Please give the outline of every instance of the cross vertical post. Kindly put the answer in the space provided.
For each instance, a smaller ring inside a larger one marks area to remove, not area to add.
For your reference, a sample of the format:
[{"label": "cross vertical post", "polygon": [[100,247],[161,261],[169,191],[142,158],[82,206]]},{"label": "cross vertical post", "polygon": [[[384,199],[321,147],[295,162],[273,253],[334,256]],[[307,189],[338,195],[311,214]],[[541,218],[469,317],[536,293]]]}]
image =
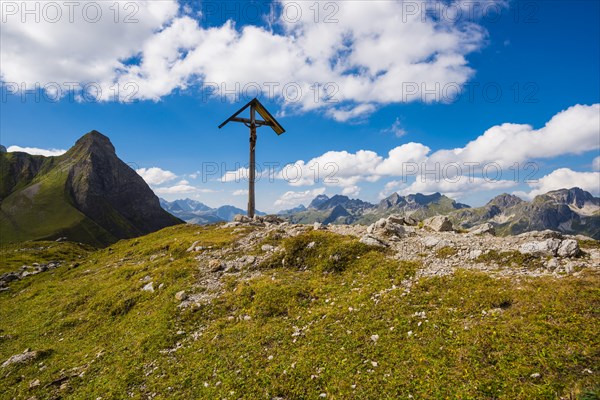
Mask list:
[{"label": "cross vertical post", "polygon": [[257,139],[256,130],[256,126],[255,109],[254,105],[251,105],[250,110],[250,147],[249,178],[248,205],[247,214],[249,218],[253,218],[255,213],[255,151]]}]

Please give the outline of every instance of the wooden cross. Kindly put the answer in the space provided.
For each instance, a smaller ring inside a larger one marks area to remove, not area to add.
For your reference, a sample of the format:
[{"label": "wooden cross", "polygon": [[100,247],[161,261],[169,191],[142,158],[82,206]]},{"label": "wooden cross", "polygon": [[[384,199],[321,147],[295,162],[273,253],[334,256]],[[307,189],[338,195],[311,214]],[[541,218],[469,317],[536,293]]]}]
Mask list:
[{"label": "wooden cross", "polygon": [[[255,149],[257,140],[256,127],[270,126],[277,135],[280,135],[286,131],[275,119],[260,102],[256,97],[248,103],[217,127],[220,129],[229,122],[240,122],[250,128],[250,154],[249,177],[249,182],[248,205],[247,214],[249,218],[253,218],[255,213]],[[250,106],[250,118],[241,118],[237,116],[248,108]],[[256,112],[259,113],[263,120],[256,120]]]}]

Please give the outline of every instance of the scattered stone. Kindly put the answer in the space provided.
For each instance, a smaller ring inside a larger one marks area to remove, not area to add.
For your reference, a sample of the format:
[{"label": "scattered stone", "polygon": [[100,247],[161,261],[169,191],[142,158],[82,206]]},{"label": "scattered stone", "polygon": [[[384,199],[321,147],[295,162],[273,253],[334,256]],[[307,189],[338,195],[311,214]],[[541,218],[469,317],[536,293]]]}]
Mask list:
[{"label": "scattered stone", "polygon": [[422,239],[421,242],[425,247],[431,248],[437,246],[439,242],[440,244],[440,239],[437,238],[432,236],[429,236]]},{"label": "scattered stone", "polygon": [[318,222],[314,222],[313,226],[313,230],[322,230],[326,229],[322,223]]},{"label": "scattered stone", "polygon": [[548,270],[553,271],[560,267],[560,263],[558,259],[556,258],[552,258],[546,262],[545,265],[545,266]]},{"label": "scattered stone", "polygon": [[34,379],[36,380],[31,381],[29,385],[29,388],[33,389],[34,388],[40,386],[40,380],[38,379]]},{"label": "scattered stone", "polygon": [[382,247],[388,247],[388,244],[374,236],[370,234],[368,234],[363,236],[360,240],[361,243],[368,245]]},{"label": "scattered stone", "polygon": [[452,224],[447,216],[439,215],[437,216],[431,217],[423,221],[423,226],[434,231],[439,232],[452,231]]},{"label": "scattered stone", "polygon": [[261,246],[261,250],[267,252],[272,251],[276,248],[274,246],[267,244]]},{"label": "scattered stone", "polygon": [[377,342],[379,339],[379,335],[375,334],[373,336],[372,334],[370,338],[373,342]]},{"label": "scattered stone", "polygon": [[154,292],[153,282],[148,282],[142,289],[143,291]]},{"label": "scattered stone", "polygon": [[559,247],[557,251],[557,255],[561,257],[574,257],[580,254],[580,249],[577,240],[571,239],[566,239],[561,242]]},{"label": "scattered stone", "polygon": [[12,356],[2,364],[2,367],[6,367],[15,364],[23,364],[28,363],[37,359],[41,354],[37,351],[31,351],[30,349],[26,349],[23,353],[17,354]]},{"label": "scattered stone", "polygon": [[483,251],[479,249],[472,249],[474,250],[470,250],[468,254],[468,258],[472,260],[476,259],[482,255],[483,253]]},{"label": "scattered stone", "polygon": [[534,373],[530,375],[531,378],[536,379],[540,378],[541,376],[541,374],[539,373]]},{"label": "scattered stone", "polygon": [[306,247],[308,249],[310,249],[314,248],[314,247],[316,243],[314,241],[309,243],[308,244]]},{"label": "scattered stone", "polygon": [[197,245],[200,242],[198,241],[194,241],[192,245],[186,250],[186,252],[190,252],[195,251],[195,249]]},{"label": "scattered stone", "polygon": [[485,224],[478,225],[471,228],[468,233],[470,235],[481,235],[485,234],[496,235],[494,226],[490,223],[483,223]]},{"label": "scattered stone", "polygon": [[217,272],[223,269],[223,265],[220,261],[215,259],[211,259],[208,264],[209,271],[212,272]]}]

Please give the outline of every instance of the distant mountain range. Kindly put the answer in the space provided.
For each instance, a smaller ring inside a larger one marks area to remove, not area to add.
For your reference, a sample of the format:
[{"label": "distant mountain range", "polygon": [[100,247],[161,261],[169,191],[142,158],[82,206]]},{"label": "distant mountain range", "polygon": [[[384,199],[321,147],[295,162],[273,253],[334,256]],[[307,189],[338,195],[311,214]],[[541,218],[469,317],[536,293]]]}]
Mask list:
[{"label": "distant mountain range", "polygon": [[452,211],[469,207],[438,193],[427,195],[418,194],[402,196],[395,193],[380,201],[378,205],[340,195],[336,195],[330,198],[326,195],[318,195],[309,205],[307,209],[300,205],[297,212],[288,212],[284,213],[293,223],[312,223],[317,222],[339,224],[350,224],[354,223],[369,224],[383,217],[393,214],[411,215],[418,219],[422,219],[439,214],[446,214]]},{"label": "distant mountain range", "polygon": [[499,195],[491,200],[483,207],[466,209],[450,213],[449,217],[455,225],[466,228],[485,222],[489,222],[495,225],[495,230],[501,234],[517,234],[528,231],[549,229],[574,234],[583,234],[600,240],[600,198],[593,196],[588,192],[576,187],[569,189],[560,189],[536,196],[531,202],[524,201],[517,196],[506,194]]},{"label": "distant mountain range", "polygon": [[70,240],[101,246],[113,243],[120,239],[139,236],[183,222],[160,208],[159,200],[143,179],[132,169],[117,157],[114,146],[107,137],[96,131],[92,131],[79,139],[74,146],[61,156],[47,157],[19,152],[0,151],[0,243],[47,239],[49,240],[66,237]]},{"label": "distant mountain range", "polygon": [[409,215],[420,220],[435,215],[448,215],[455,227],[468,228],[486,222],[494,224],[499,234],[517,234],[528,231],[550,229],[572,234],[584,234],[600,240],[600,199],[579,188],[571,188],[552,191],[535,197],[530,203],[514,195],[504,194],[495,197],[482,207],[472,208],[467,205],[459,203],[439,193],[429,195],[415,194],[404,196],[395,193],[375,204],[370,203],[340,195],[333,196],[319,195],[307,207],[301,206],[279,213],[294,223],[312,223],[317,222],[339,224],[369,224],[381,218],[392,214]]},{"label": "distant mountain range", "polygon": [[[160,204],[162,208],[177,217],[189,223],[200,224],[208,224],[226,221],[232,221],[236,214],[246,214],[246,211],[230,205],[227,205],[216,208],[212,208],[198,201],[189,199],[177,200],[170,202],[160,198]],[[256,210],[256,215],[265,215],[265,213]]]}]

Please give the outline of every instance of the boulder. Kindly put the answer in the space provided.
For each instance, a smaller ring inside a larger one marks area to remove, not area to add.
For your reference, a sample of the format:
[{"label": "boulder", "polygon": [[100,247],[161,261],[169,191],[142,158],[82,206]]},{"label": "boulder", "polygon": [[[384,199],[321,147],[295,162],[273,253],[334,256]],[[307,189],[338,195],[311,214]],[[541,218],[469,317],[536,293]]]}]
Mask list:
[{"label": "boulder", "polygon": [[572,257],[576,256],[580,254],[580,250],[579,245],[577,241],[573,239],[566,239],[561,242],[559,247],[557,251],[557,255],[561,257]]},{"label": "boulder", "polygon": [[370,234],[366,234],[368,235],[364,235],[360,240],[360,244],[361,243],[368,245],[382,247],[386,247],[389,245],[388,244],[376,237]]},{"label": "boulder", "polygon": [[561,244],[561,239],[551,238],[542,241],[528,242],[523,244],[519,247],[519,251],[523,254],[529,254],[545,256],[556,256],[559,248]]},{"label": "boulder", "polygon": [[13,364],[23,364],[28,363],[36,359],[40,356],[40,353],[36,351],[31,351],[27,348],[23,353],[17,354],[12,356],[2,364],[2,367],[6,367]]},{"label": "boulder", "polygon": [[405,230],[402,225],[396,222],[392,222],[399,220],[396,218],[389,218],[382,218],[372,224],[367,228],[367,232],[370,234],[388,236],[394,236],[401,237],[405,235]]},{"label": "boulder", "polygon": [[561,233],[556,231],[548,230],[545,230],[541,231],[533,231],[525,232],[521,234],[520,234],[516,236],[520,238],[531,239],[549,239],[553,238],[558,239],[562,239],[563,237]]},{"label": "boulder", "polygon": [[452,224],[447,216],[440,215],[436,216],[423,220],[423,226],[434,231],[441,232],[448,231],[452,231]]},{"label": "boulder", "polygon": [[387,217],[388,222],[389,221],[400,225],[406,225],[406,221],[405,217],[397,214],[393,214]]},{"label": "boulder", "polygon": [[264,222],[273,224],[277,224],[277,225],[282,223],[286,221],[285,220],[276,215],[266,215],[262,218]]},{"label": "boulder", "polygon": [[395,223],[399,225],[410,226],[415,226],[417,225],[419,221],[415,218],[411,216],[404,216],[397,214],[393,214],[389,216],[388,215],[387,220],[390,222]]},{"label": "boulder", "polygon": [[251,220],[248,216],[240,214],[236,214],[238,215],[235,215],[233,220],[234,222],[247,223],[251,222]]},{"label": "boulder", "polygon": [[404,216],[405,224],[406,225],[410,226],[414,226],[418,225],[419,221],[418,219],[412,216],[406,216],[405,218]]},{"label": "boulder", "polygon": [[486,223],[472,227],[467,234],[472,235],[482,235],[484,234],[495,235],[495,230],[494,225],[490,224],[492,223]]}]

